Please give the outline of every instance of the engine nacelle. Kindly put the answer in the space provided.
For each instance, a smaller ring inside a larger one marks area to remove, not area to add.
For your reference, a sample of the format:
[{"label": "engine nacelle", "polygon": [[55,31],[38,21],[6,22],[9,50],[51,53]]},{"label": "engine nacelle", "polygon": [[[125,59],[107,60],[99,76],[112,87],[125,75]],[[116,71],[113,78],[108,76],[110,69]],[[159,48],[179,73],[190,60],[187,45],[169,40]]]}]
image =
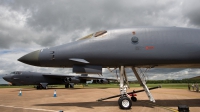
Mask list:
[{"label": "engine nacelle", "polygon": [[70,82],[68,77],[67,76],[64,80],[64,82],[69,83]]},{"label": "engine nacelle", "polygon": [[95,83],[104,84],[108,84],[110,82],[108,80],[104,79],[100,79],[92,81]]},{"label": "engine nacelle", "polygon": [[96,80],[96,83],[100,83],[100,80]]},{"label": "engine nacelle", "polygon": [[66,77],[64,80],[64,82],[69,83],[80,83],[80,80],[75,77]]}]

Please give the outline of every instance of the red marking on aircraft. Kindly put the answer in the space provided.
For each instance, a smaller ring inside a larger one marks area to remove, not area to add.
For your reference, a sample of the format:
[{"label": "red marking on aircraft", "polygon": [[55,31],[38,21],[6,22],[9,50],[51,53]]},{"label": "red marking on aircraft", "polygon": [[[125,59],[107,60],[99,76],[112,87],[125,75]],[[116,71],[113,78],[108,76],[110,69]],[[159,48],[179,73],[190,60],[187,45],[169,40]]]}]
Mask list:
[{"label": "red marking on aircraft", "polygon": [[146,50],[150,50],[154,49],[154,46],[146,46],[145,48]]}]

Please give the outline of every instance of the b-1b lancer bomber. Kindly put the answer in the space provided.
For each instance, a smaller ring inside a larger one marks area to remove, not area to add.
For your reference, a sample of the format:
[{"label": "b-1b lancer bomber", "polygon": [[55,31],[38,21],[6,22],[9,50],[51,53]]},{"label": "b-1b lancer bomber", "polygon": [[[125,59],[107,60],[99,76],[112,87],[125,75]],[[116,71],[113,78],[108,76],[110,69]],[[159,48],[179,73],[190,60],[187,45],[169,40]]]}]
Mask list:
[{"label": "b-1b lancer bomber", "polygon": [[126,74],[125,68],[131,68],[139,82],[141,84],[150,100],[151,101],[155,102],[155,101],[148,88],[144,79],[138,70],[138,68],[146,68],[148,69],[156,67],[171,68],[200,68],[200,29],[187,28],[173,27],[134,27],[132,28],[118,29],[98,31],[98,32],[90,34],[76,41],[62,45],[54,47],[38,50],[30,53],[18,59],[20,61],[27,64],[36,66],[45,67],[61,67],[72,68],[74,73],[87,73],[85,74],[93,73],[97,74],[102,73],[102,68],[119,68],[120,72],[120,92],[121,96],[118,101],[119,106],[123,109],[127,109],[131,108],[132,103],[127,93],[127,89],[129,86],[128,82],[128,78]]}]

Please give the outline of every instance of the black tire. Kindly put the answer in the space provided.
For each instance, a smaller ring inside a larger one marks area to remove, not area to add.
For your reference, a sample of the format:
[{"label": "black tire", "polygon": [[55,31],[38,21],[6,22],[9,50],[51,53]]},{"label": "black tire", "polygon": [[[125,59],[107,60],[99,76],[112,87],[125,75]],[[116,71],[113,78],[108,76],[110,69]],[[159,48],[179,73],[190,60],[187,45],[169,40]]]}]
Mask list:
[{"label": "black tire", "polygon": [[132,105],[132,100],[131,102],[130,98],[126,97],[121,97],[120,99],[119,97],[118,103],[120,108],[123,109],[130,109]]},{"label": "black tire", "polygon": [[65,88],[69,88],[69,84],[65,84]]},{"label": "black tire", "polygon": [[38,84],[36,88],[39,89],[40,89],[39,85]]},{"label": "black tire", "polygon": [[[120,105],[120,100],[122,97],[121,95],[118,100],[118,105]],[[123,95],[123,97],[128,97],[125,95]]]},{"label": "black tire", "polygon": [[69,84],[70,88],[74,88],[74,84]]},{"label": "black tire", "polygon": [[120,105],[120,99],[123,97],[119,97],[118,101],[118,105]]},{"label": "black tire", "polygon": [[44,88],[40,85],[37,85],[37,89],[42,89]]},{"label": "black tire", "polygon": [[138,101],[137,100],[137,98],[133,96],[132,95],[131,100],[134,102]]}]

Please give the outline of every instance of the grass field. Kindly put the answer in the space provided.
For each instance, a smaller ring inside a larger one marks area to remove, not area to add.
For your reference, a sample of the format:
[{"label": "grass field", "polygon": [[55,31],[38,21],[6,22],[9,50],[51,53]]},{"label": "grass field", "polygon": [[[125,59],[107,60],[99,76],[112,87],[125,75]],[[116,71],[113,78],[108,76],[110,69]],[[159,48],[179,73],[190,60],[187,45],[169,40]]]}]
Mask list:
[{"label": "grass field", "polygon": [[[188,84],[184,83],[179,83],[181,84],[147,84],[148,87],[155,87],[160,85],[163,87],[161,88],[165,88],[180,89],[187,89],[188,88]],[[91,84],[87,87],[92,88],[119,88],[118,84]],[[140,85],[138,84],[130,84],[130,87],[134,87],[132,88],[136,87],[140,87]]]},{"label": "grass field", "polygon": [[[186,89],[188,88],[188,84],[186,83],[172,83],[170,84],[147,84],[148,87],[154,87],[160,85],[163,87],[161,88],[165,88],[178,89]],[[119,84],[88,84],[88,86],[84,86],[84,88],[119,88]],[[33,85],[23,86],[8,86],[2,85],[4,86],[0,86],[0,88],[34,88],[34,86]],[[49,88],[64,88],[64,85],[50,85]],[[134,88],[134,87],[136,88],[141,86],[138,84],[129,84],[131,85],[129,86]],[[83,88],[83,85],[76,85],[73,87],[78,88]]]}]

